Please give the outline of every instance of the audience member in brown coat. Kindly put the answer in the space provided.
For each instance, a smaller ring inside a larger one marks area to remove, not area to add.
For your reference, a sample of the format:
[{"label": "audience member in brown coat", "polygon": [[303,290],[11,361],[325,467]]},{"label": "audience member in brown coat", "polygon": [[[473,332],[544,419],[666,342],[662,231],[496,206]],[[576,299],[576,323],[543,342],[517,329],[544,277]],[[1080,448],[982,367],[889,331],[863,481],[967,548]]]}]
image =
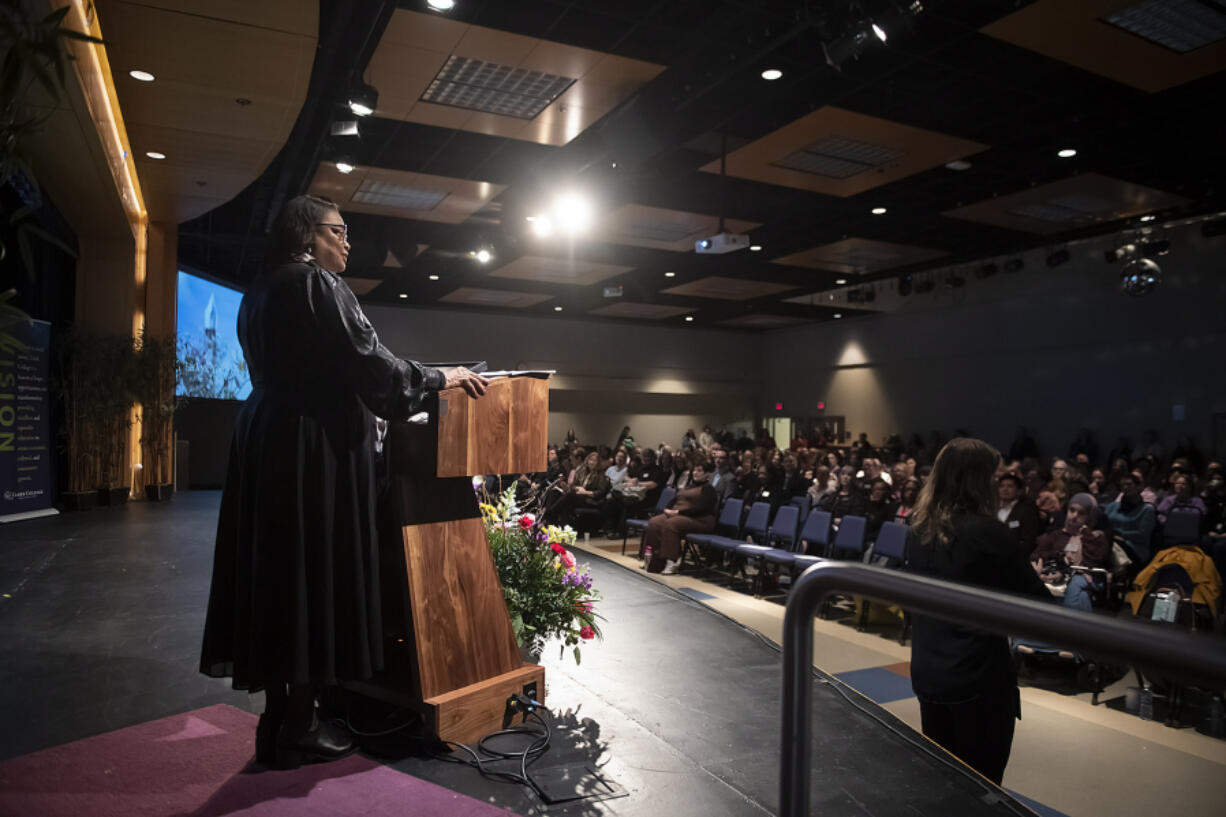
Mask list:
[{"label": "audience member in brown coat", "polygon": [[705,463],[697,463],[693,467],[689,486],[678,493],[672,506],[649,520],[643,539],[644,552],[650,547],[653,556],[647,566],[648,572],[676,573],[681,559],[681,538],[688,533],[705,533],[714,530],[716,521],[717,494],[708,481]]}]

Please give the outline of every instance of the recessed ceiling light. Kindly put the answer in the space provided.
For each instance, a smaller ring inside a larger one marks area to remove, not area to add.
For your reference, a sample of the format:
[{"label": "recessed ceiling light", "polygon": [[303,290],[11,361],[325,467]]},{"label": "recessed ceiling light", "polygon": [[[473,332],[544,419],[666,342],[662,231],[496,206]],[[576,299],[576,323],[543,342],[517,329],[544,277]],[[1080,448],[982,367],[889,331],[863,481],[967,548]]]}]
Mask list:
[{"label": "recessed ceiling light", "polygon": [[551,220],[544,216],[538,216],[536,217],[530,217],[533,233],[539,237],[545,238],[553,234],[553,225]]},{"label": "recessed ceiling light", "polygon": [[1077,155],[1077,151],[1075,149],[1067,148],[1058,151],[1058,157],[1063,158],[1071,158]]},{"label": "recessed ceiling light", "polygon": [[563,307],[561,306],[555,306],[554,309],[555,312],[559,312],[563,311]]},{"label": "recessed ceiling light", "polygon": [[149,158],[159,160],[166,158],[165,154],[155,151],[148,151],[145,155]]},{"label": "recessed ceiling light", "polygon": [[847,279],[843,278],[840,278],[835,280],[835,284],[839,286],[841,286],[847,284]]},{"label": "recessed ceiling light", "polygon": [[944,164],[947,169],[958,171],[963,171],[968,169],[972,166],[970,162],[960,160],[956,160]]},{"label": "recessed ceiling light", "polygon": [[757,252],[763,250],[761,245],[754,244],[749,247],[749,251]]},{"label": "recessed ceiling light", "polygon": [[685,319],[686,322],[691,322],[694,320],[693,316],[686,316]]},{"label": "recessed ceiling light", "polygon": [[398,297],[402,299],[407,299],[408,297],[409,296],[405,293],[400,293]]},{"label": "recessed ceiling light", "polygon": [[1156,220],[1156,216],[1151,214],[1152,215],[1147,215],[1140,217],[1140,221],[1144,222],[1148,222]]},{"label": "recessed ceiling light", "polygon": [[354,165],[348,162],[340,161],[335,163],[336,170],[343,174],[347,174],[351,173],[356,169]]},{"label": "recessed ceiling light", "polygon": [[489,262],[493,256],[487,249],[482,249],[477,251],[474,256],[478,262],[484,264]]},{"label": "recessed ceiling light", "polygon": [[440,277],[436,274],[432,274],[428,276],[428,279],[432,281],[438,281]]},{"label": "recessed ceiling light", "polygon": [[131,77],[139,81],[146,82],[150,82],[155,80],[155,76],[148,72],[140,70],[133,70],[128,73]]},{"label": "recessed ceiling light", "polygon": [[886,213],[887,209],[883,207],[876,207],[871,210],[872,214],[877,215],[881,215]]},{"label": "recessed ceiling light", "polygon": [[671,271],[667,271],[664,273],[664,277],[669,278],[675,277],[675,272]]},{"label": "recessed ceiling light", "polygon": [[428,7],[437,11],[448,11],[454,8],[455,4],[455,0],[427,0]]},{"label": "recessed ceiling light", "polygon": [[833,316],[834,319],[840,319],[843,317],[842,313],[835,313]]},{"label": "recessed ceiling light", "polygon": [[871,27],[873,32],[882,43],[887,42],[887,34],[883,28],[876,23],[873,23]]},{"label": "recessed ceiling light", "polygon": [[777,80],[783,76],[783,72],[781,70],[772,68],[765,70],[761,73],[761,77],[766,80],[771,81]]}]

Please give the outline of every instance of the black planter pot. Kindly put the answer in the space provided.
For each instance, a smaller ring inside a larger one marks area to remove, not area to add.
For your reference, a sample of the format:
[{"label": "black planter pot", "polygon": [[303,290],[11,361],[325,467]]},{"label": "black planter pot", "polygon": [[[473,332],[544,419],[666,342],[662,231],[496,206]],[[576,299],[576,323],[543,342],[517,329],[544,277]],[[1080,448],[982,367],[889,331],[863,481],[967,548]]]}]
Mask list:
[{"label": "black planter pot", "polygon": [[159,484],[155,485],[145,485],[145,498],[150,501],[168,501],[174,496],[174,488],[173,484]]},{"label": "black planter pot", "polygon": [[123,487],[119,488],[99,488],[97,492],[98,500],[98,505],[111,506],[123,505],[128,501],[130,492],[129,487]]},{"label": "black planter pot", "polygon": [[92,510],[96,506],[98,499],[98,491],[88,491],[86,492],[66,492],[61,495],[61,499],[64,511],[69,512]]}]

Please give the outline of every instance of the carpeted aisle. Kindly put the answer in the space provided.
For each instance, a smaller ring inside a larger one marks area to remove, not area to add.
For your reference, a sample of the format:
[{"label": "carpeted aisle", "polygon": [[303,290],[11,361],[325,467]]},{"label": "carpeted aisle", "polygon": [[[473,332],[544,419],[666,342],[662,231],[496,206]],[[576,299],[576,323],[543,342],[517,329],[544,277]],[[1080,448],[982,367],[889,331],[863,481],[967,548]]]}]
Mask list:
[{"label": "carpeted aisle", "polygon": [[505,817],[509,812],[355,755],[327,764],[308,765],[294,771],[269,771],[253,764],[255,715],[220,704],[110,732],[0,762],[0,817],[228,817],[233,814],[266,817],[344,817],[348,815],[438,817]]}]

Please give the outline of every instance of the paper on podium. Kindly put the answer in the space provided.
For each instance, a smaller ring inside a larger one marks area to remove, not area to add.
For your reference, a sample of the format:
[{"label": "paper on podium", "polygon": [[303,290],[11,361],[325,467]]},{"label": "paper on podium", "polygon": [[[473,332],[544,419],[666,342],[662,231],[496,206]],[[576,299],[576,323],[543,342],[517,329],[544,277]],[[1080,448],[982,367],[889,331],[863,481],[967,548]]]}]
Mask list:
[{"label": "paper on podium", "polygon": [[533,377],[542,379],[546,379],[556,373],[556,370],[499,370],[497,371],[488,371],[480,373],[483,378],[490,379],[509,377]]}]

